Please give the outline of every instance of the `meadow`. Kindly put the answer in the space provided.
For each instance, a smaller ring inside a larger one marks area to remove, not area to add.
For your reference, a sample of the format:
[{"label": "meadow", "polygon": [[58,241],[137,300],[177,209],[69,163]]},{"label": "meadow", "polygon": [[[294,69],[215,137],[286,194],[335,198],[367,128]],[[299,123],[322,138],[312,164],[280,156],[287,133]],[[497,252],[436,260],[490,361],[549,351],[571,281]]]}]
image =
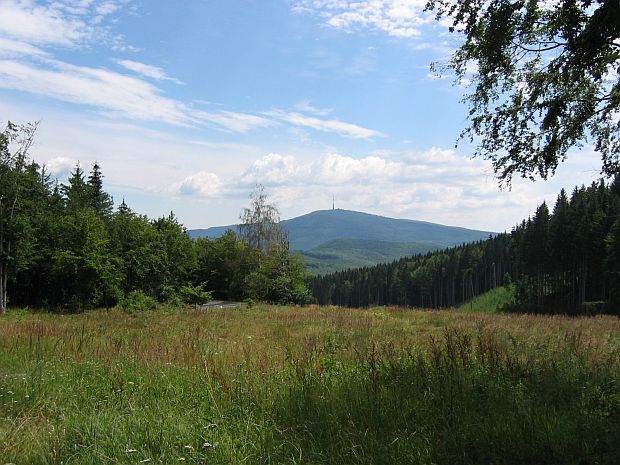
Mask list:
[{"label": "meadow", "polygon": [[393,308],[347,309],[332,307],[256,306],[252,308],[218,310],[166,309],[130,314],[117,310],[98,310],[70,316],[15,310],[0,318],[0,463],[28,464],[237,463],[450,464],[616,464],[620,462],[620,319],[607,316],[588,318],[478,313],[458,311],[418,311]]}]

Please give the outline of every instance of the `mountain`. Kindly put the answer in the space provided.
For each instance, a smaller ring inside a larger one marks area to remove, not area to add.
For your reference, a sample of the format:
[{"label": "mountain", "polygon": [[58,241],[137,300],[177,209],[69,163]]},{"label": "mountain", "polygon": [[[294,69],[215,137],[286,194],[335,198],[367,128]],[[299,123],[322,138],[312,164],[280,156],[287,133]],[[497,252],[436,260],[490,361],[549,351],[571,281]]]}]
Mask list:
[{"label": "mountain", "polygon": [[[308,270],[318,274],[388,262],[404,257],[487,238],[494,233],[413,220],[397,219],[348,210],[337,209],[317,211],[288,220],[281,221],[288,233],[292,249],[300,252],[304,257]],[[238,225],[232,225],[187,231],[192,238],[205,237],[213,238],[221,236],[229,229],[238,232]]]},{"label": "mountain", "polygon": [[[437,224],[423,221],[390,218],[366,213],[340,209],[333,210],[320,210],[288,220],[281,222],[288,232],[292,250],[309,251],[326,243],[338,239],[352,239],[372,241],[403,243],[415,243],[421,246],[425,245],[435,248],[442,248],[487,238],[493,233]],[[228,228],[238,232],[238,227],[234,225],[203,229],[197,229],[188,231],[191,237],[220,237]]]}]

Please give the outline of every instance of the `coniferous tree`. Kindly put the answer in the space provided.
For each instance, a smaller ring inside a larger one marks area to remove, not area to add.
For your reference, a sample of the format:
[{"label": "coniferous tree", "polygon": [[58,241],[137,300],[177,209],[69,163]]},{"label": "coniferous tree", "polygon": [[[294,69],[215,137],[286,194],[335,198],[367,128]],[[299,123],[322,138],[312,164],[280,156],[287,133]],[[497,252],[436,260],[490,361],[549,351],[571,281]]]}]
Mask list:
[{"label": "coniferous tree", "polygon": [[68,180],[68,184],[62,186],[61,190],[66,202],[67,212],[75,214],[80,210],[88,206],[90,202],[88,188],[85,179],[85,174],[78,162],[71,173]]},{"label": "coniferous tree", "polygon": [[100,167],[96,161],[88,177],[87,184],[88,205],[93,208],[97,214],[107,219],[111,216],[114,202],[112,198],[103,188],[103,176],[101,172]]}]

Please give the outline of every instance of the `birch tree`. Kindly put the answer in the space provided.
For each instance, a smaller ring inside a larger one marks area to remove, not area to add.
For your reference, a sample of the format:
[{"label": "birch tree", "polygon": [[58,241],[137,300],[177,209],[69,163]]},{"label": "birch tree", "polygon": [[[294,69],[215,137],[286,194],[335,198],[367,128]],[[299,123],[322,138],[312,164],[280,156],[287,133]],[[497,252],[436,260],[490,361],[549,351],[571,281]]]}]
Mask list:
[{"label": "birch tree", "polygon": [[8,122],[5,128],[0,135],[0,314],[5,314],[8,302],[7,286],[10,273],[15,261],[17,244],[19,237],[16,230],[17,223],[16,218],[22,193],[28,157],[28,152],[32,145],[37,124],[18,125]]}]

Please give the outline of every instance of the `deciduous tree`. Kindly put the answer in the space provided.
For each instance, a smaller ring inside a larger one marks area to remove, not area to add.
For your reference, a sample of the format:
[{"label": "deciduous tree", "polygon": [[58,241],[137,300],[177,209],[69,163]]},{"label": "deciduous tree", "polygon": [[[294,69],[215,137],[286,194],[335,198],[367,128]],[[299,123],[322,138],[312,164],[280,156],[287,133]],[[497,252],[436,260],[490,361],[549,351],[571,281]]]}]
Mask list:
[{"label": "deciduous tree", "polygon": [[602,158],[602,172],[610,176],[620,173],[620,2],[616,0],[429,0],[427,8],[436,11],[437,18],[450,22],[450,32],[460,32],[465,39],[446,66],[455,72],[457,82],[471,81],[470,92],[464,99],[469,106],[470,126],[460,134],[477,144],[476,154],[492,161],[500,182],[509,184],[515,174],[533,179],[551,176],[570,148],[591,143]]},{"label": "deciduous tree", "polygon": [[11,269],[16,264],[17,252],[20,241],[25,240],[26,234],[20,234],[19,230],[23,229],[24,223],[20,217],[21,203],[27,171],[28,152],[32,144],[37,125],[31,124],[20,126],[8,122],[4,130],[0,134],[0,314],[6,311],[8,300],[7,285]]}]

